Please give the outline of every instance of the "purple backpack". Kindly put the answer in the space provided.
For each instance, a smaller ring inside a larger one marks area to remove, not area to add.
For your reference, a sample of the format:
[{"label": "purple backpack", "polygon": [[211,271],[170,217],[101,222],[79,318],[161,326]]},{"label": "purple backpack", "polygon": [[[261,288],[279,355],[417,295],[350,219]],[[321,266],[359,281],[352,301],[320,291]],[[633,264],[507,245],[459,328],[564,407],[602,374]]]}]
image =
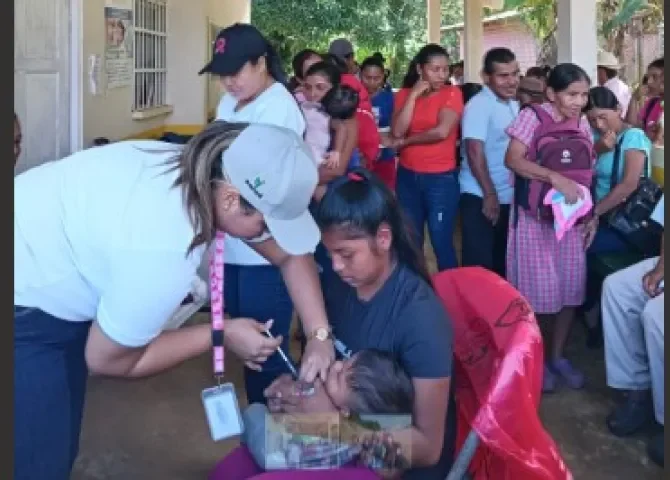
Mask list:
[{"label": "purple backpack", "polygon": [[[595,157],[595,152],[592,140],[580,127],[581,118],[556,123],[547,110],[538,105],[532,105],[528,107],[532,109],[541,123],[534,132],[532,142],[528,150],[528,160],[560,174],[590,189],[593,176],[593,161]],[[516,203],[526,209],[537,219],[550,221],[554,219],[551,207],[543,204],[544,197],[551,188],[551,184],[536,180],[522,180],[517,177]]]}]

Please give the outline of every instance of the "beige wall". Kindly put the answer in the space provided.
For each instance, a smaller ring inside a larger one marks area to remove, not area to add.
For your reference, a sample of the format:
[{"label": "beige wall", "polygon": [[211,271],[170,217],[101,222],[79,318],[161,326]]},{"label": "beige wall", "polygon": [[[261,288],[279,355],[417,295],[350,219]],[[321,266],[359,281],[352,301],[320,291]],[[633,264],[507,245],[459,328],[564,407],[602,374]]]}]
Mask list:
[{"label": "beige wall", "polygon": [[[246,23],[250,22],[251,9],[251,5],[250,1],[244,0],[229,0],[225,1],[219,0],[207,0],[209,16],[208,21],[210,25],[217,27],[224,28],[235,22],[242,22]],[[206,104],[208,113],[213,113],[217,107],[221,94],[221,87],[218,81],[214,78],[208,77],[207,82]]]},{"label": "beige wall", "polygon": [[100,72],[97,96],[89,92],[88,65],[89,56],[98,55],[103,59],[105,45],[104,12],[105,0],[84,0],[83,5],[83,130],[84,145],[88,146],[94,137],[103,136],[115,140],[132,136],[166,125],[201,125],[206,121],[207,79],[197,75],[209,56],[208,33],[208,19],[216,25],[225,26],[238,21],[250,21],[250,0],[168,0],[168,41],[167,56],[168,78],[168,101],[174,109],[172,114],[144,120],[131,119],[132,87],[106,90],[104,70]]}]

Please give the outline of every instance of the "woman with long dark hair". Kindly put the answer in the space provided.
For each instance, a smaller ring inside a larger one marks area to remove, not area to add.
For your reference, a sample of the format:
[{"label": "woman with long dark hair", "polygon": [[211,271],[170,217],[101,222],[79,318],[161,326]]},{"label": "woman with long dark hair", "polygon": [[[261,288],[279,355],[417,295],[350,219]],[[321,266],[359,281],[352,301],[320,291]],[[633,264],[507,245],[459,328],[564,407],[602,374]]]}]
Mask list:
[{"label": "woman with long dark hair", "polygon": [[[246,24],[236,24],[222,30],[214,43],[212,60],[202,71],[218,76],[225,91],[217,110],[217,120],[270,124],[290,129],[302,138],[305,130],[305,121],[297,103],[285,85],[286,77],[275,49],[254,26]],[[293,305],[280,271],[243,242],[227,236],[225,246],[226,255],[225,278],[225,309],[232,317],[241,316],[265,320],[274,319],[273,333],[284,338],[284,348],[288,349],[289,332],[293,311]],[[245,369],[245,385],[249,402],[263,402],[262,392],[276,377],[282,366],[280,356],[274,356],[265,364],[262,372]],[[323,348],[323,344],[309,331],[308,349]]]},{"label": "woman with long dark hair", "polygon": [[463,112],[463,98],[459,87],[445,85],[449,72],[449,58],[445,48],[435,44],[430,44],[423,47],[412,61],[403,82],[403,88],[396,94],[391,133],[395,140],[391,146],[399,150],[399,164],[396,182],[396,191],[399,202],[405,211],[411,223],[417,248],[423,248],[425,224],[427,224],[432,246],[436,256],[439,270],[457,267],[457,260],[453,242],[453,237],[460,196],[457,168],[457,144],[460,118]]},{"label": "woman with long dark hair", "polygon": [[[379,55],[367,58],[362,62],[360,72],[362,82],[370,95],[374,117],[382,139],[382,144],[389,137],[394,105],[394,92],[386,84],[386,74],[383,61],[383,56]],[[386,147],[381,149],[376,161],[371,165],[371,170],[379,176],[390,189],[395,190],[397,166],[396,150]]]},{"label": "woman with long dark hair", "polygon": [[[453,461],[456,416],[451,386],[453,335],[450,319],[433,290],[424,257],[416,246],[394,194],[374,175],[363,169],[356,169],[334,182],[316,208],[315,217],[322,234],[322,240],[329,252],[336,275],[329,276],[324,286],[327,314],[330,322],[337,355],[340,360],[350,358],[362,350],[375,349],[390,353],[411,379],[415,394],[411,427],[393,431],[393,440],[400,445],[400,453],[412,466],[403,473],[402,479],[441,480],[446,478]],[[296,383],[287,376],[282,376],[266,391],[272,411],[293,414],[338,412],[320,381],[316,382],[314,395],[307,398],[296,396]],[[262,471],[241,447],[217,466],[209,480],[226,479],[239,472],[250,472],[234,478],[251,478]],[[291,471],[279,478],[299,478],[322,479],[355,478],[349,470],[306,471],[302,477]],[[328,379],[341,374],[341,364],[335,361],[328,374]]]},{"label": "woman with long dark hair", "polygon": [[401,442],[401,449],[410,456],[412,468],[402,478],[445,479],[451,465],[454,445],[454,411],[450,387],[452,360],[452,333],[450,321],[440,301],[434,293],[423,254],[416,246],[395,195],[377,178],[363,169],[351,172],[330,188],[314,214],[322,234],[322,241],[330,255],[335,273],[325,287],[325,298],[328,317],[333,330],[337,353],[342,359],[368,347],[391,352],[412,379],[415,391],[412,428],[394,433],[394,440]]}]

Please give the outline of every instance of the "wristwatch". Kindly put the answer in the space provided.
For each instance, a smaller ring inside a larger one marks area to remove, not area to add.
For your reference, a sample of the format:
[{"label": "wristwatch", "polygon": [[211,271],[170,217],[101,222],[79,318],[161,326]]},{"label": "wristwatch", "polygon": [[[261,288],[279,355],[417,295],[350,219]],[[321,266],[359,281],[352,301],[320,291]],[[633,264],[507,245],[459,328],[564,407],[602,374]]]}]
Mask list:
[{"label": "wristwatch", "polygon": [[332,339],[331,329],[326,327],[319,327],[314,330],[307,336],[307,340],[316,339],[324,343],[326,340]]}]

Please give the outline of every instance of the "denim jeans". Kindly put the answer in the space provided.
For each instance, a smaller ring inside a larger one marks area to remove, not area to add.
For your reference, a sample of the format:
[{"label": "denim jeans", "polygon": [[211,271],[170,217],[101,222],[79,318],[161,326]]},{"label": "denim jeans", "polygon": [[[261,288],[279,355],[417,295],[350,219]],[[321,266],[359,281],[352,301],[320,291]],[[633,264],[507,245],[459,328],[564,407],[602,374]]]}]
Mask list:
[{"label": "denim jeans", "polygon": [[38,309],[14,306],[14,480],[68,480],[79,449],[79,442],[88,374],[84,352],[91,322],[71,322],[54,317]]},{"label": "denim jeans", "polygon": [[[272,334],[276,336],[283,336],[282,348],[288,353],[290,339],[289,335],[293,310],[292,302],[281,275],[280,270],[276,267],[268,265],[257,265],[251,266],[226,264],[224,275],[224,306],[227,313],[232,317],[248,317],[263,323],[273,318]],[[267,403],[262,393],[278,376],[288,371],[280,355],[275,352],[262,366],[262,371],[258,372],[245,368],[244,374],[246,391],[249,404],[256,403]]]},{"label": "denim jeans", "polygon": [[401,166],[397,169],[396,192],[398,200],[414,232],[417,246],[422,251],[424,242],[424,225],[427,224],[432,246],[436,256],[438,267],[440,271],[458,266],[453,240],[455,224],[459,206],[460,190],[457,171],[442,173],[416,173]]},{"label": "denim jeans", "polygon": [[460,198],[460,206],[462,233],[462,266],[480,266],[496,273],[503,278],[505,278],[508,231],[510,212],[510,205],[501,204],[498,222],[494,225],[483,213],[483,199],[475,194],[463,193]]}]

